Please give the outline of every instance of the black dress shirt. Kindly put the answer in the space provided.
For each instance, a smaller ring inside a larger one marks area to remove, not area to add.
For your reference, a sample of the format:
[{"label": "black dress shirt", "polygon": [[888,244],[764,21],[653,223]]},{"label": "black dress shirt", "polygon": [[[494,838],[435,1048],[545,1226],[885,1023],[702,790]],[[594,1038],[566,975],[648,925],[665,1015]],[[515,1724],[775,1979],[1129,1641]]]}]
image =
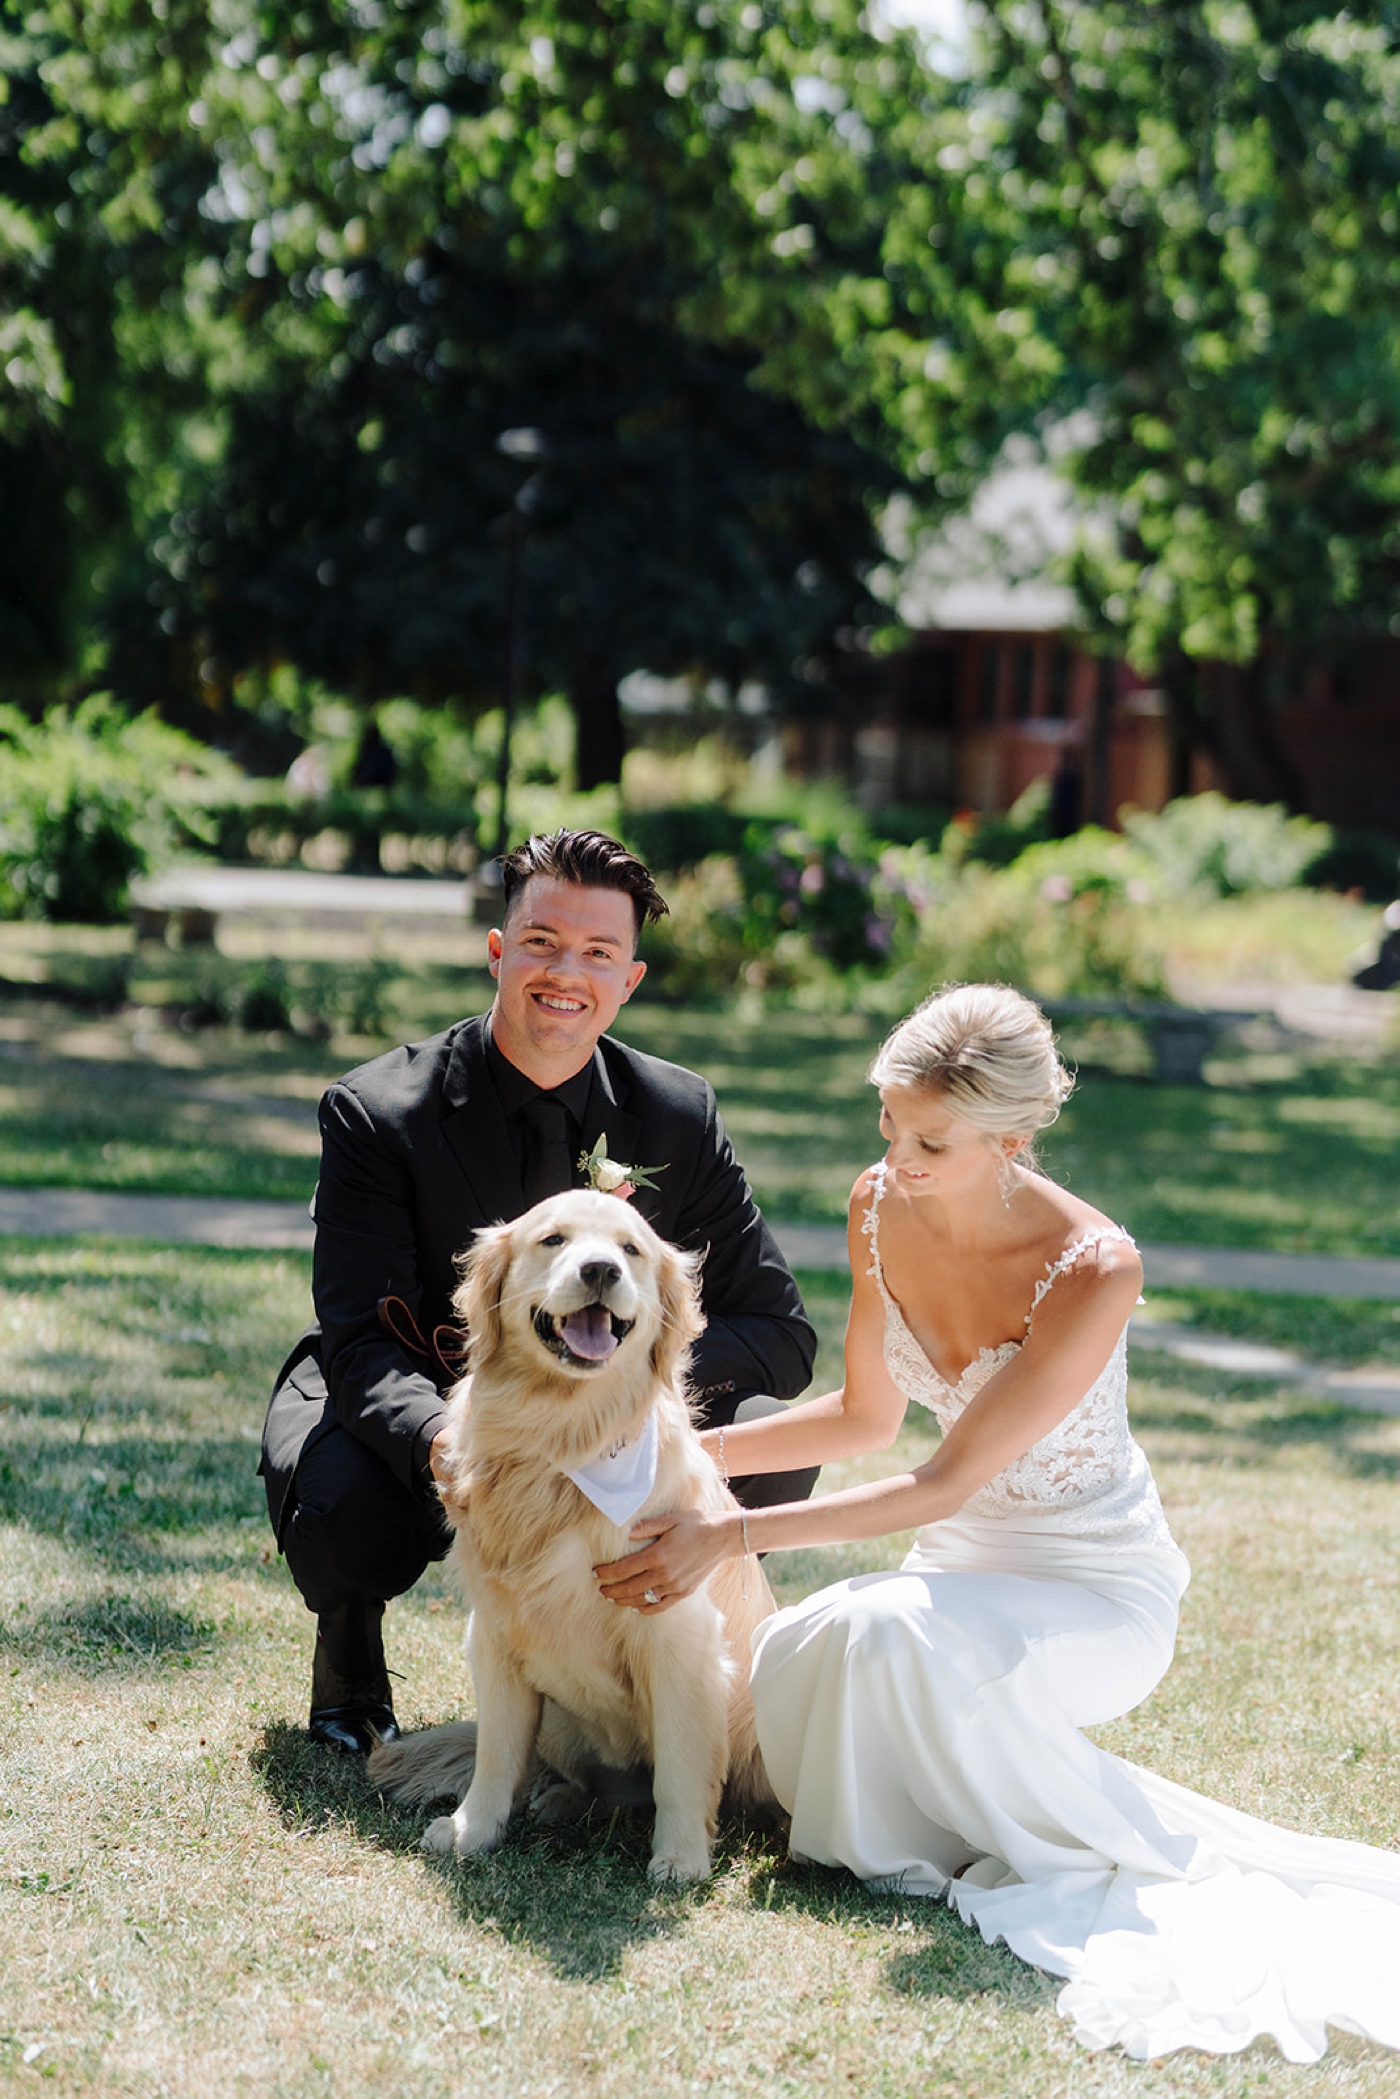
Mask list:
[{"label": "black dress shirt", "polygon": [[[491,1081],[501,1105],[507,1135],[523,1180],[527,1180],[532,1133],[523,1111],[527,1104],[539,1098],[555,1100],[563,1107],[567,1118],[571,1162],[576,1160],[583,1148],[583,1139],[593,1088],[597,1052],[579,1071],[555,1089],[542,1089],[504,1056],[487,1027],[485,1038],[485,1055]],[[574,1185],[581,1185],[581,1177],[575,1169],[571,1177]]]}]

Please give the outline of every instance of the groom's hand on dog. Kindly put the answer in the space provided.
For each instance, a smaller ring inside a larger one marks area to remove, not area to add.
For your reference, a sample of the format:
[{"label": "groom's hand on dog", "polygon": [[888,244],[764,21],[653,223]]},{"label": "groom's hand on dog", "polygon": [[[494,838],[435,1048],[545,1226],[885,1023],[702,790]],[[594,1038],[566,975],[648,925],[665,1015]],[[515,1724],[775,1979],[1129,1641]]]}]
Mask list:
[{"label": "groom's hand on dog", "polygon": [[[443,1428],[432,1438],[429,1454],[429,1464],[434,1481],[441,1487],[450,1487],[454,1484],[455,1474],[448,1455],[449,1429]],[[460,1412],[464,1412],[468,1406],[471,1388],[471,1379],[469,1375],[462,1378],[454,1389],[453,1398]]]}]

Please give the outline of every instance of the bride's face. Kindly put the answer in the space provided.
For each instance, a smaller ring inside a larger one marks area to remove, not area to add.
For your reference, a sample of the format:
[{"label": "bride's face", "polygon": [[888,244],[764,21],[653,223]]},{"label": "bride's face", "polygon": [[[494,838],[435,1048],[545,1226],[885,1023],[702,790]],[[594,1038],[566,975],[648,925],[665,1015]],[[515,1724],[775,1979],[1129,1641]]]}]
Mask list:
[{"label": "bride's face", "polygon": [[940,1094],[887,1085],[881,1092],[880,1130],[887,1143],[887,1162],[903,1191],[912,1197],[929,1196],[955,1201],[999,1193],[1002,1154],[1010,1155],[1020,1144],[1015,1140],[997,1140],[949,1111]]}]

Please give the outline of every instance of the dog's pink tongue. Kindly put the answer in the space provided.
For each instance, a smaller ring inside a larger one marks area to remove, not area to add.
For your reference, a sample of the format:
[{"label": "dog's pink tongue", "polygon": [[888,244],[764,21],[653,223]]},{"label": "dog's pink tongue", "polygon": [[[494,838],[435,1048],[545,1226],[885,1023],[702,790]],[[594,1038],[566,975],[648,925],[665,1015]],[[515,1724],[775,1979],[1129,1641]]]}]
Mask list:
[{"label": "dog's pink tongue", "polygon": [[573,1354],[587,1360],[601,1361],[609,1357],[618,1345],[608,1310],[603,1305],[592,1305],[571,1313],[560,1323],[559,1332]]}]

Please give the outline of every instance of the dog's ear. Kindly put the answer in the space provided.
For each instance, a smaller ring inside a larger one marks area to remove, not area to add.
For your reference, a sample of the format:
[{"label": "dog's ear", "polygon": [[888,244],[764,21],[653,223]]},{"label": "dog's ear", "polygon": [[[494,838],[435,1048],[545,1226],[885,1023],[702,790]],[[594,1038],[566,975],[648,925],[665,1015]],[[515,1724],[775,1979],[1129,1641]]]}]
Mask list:
[{"label": "dog's ear", "polygon": [[702,1256],[687,1254],[662,1240],[658,1264],[658,1290],[661,1319],[652,1349],[652,1368],[659,1381],[674,1385],[680,1378],[689,1349],[705,1327],[699,1299],[699,1272]]},{"label": "dog's ear", "polygon": [[499,1346],[502,1339],[501,1298],[511,1259],[511,1222],[479,1229],[469,1247],[458,1258],[463,1277],[453,1296],[454,1311],[467,1331],[469,1367],[474,1373]]}]

